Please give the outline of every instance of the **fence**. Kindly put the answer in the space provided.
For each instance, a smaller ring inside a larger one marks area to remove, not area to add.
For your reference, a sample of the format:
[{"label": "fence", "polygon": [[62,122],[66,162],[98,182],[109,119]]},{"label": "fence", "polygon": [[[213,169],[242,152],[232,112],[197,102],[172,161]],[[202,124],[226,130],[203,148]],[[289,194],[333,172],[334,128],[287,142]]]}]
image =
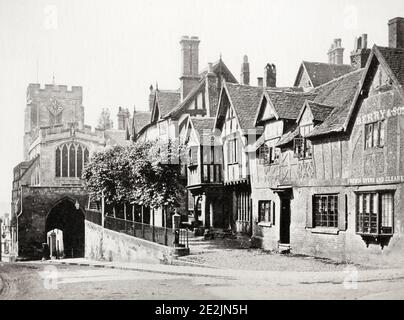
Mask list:
[{"label": "fence", "polygon": [[98,225],[100,225],[102,224],[102,220],[101,213],[100,211],[96,210],[87,209],[85,214],[86,220],[87,220]]},{"label": "fence", "polygon": [[123,233],[149,241],[167,246],[174,246],[177,238],[177,242],[178,246],[184,247],[188,248],[188,234],[187,230],[183,229],[178,229],[174,231],[174,229],[154,226],[147,224],[106,216],[104,223],[104,227],[111,230]]}]

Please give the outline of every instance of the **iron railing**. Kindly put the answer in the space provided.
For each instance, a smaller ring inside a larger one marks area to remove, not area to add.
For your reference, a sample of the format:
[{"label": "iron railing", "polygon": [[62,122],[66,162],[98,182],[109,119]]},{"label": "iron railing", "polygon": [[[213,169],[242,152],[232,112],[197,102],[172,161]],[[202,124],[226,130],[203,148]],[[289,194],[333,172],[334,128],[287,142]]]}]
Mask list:
[{"label": "iron railing", "polygon": [[177,245],[179,246],[188,248],[188,231],[185,229],[179,229],[175,230],[171,228],[159,227],[143,223],[106,216],[104,223],[104,227],[111,230],[123,233],[139,238],[156,243],[167,246],[176,246],[176,236],[177,238]]}]

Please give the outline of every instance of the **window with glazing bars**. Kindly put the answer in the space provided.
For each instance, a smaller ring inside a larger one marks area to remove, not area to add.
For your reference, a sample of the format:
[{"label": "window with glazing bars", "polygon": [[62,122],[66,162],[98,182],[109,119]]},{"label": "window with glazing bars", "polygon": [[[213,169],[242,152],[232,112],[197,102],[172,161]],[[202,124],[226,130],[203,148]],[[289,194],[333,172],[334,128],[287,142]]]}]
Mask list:
[{"label": "window with glazing bars", "polygon": [[314,227],[338,227],[338,195],[314,195],[313,198],[314,205],[313,208],[313,217]]},{"label": "window with glazing bars", "polygon": [[362,193],[357,194],[357,200],[356,229],[357,233],[377,235],[382,234],[393,234],[394,197],[393,193],[385,191],[386,192],[380,191],[382,192]]},{"label": "window with glazing bars", "polygon": [[368,149],[376,147],[384,147],[385,141],[385,121],[383,120],[381,121],[380,121],[368,124],[365,125],[365,149]]}]

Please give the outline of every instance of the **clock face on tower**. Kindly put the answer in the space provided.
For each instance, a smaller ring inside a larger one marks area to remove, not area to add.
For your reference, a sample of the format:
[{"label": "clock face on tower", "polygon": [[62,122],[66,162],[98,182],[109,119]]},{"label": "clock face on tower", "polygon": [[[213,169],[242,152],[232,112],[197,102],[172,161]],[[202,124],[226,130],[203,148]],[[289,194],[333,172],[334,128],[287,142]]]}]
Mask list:
[{"label": "clock face on tower", "polygon": [[50,104],[48,106],[48,110],[55,116],[56,116],[63,110],[63,106],[61,105],[59,101],[58,102],[55,98],[51,98]]}]

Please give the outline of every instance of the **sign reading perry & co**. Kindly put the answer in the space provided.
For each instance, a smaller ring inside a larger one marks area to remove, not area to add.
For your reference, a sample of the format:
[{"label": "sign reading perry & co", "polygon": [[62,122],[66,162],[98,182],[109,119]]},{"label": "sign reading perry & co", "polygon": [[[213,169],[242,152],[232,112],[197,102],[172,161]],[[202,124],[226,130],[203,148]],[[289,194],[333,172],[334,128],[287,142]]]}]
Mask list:
[{"label": "sign reading perry & co", "polygon": [[400,116],[404,116],[404,106],[400,107],[395,107],[390,109],[386,109],[378,110],[368,114],[360,116],[358,116],[356,123],[358,125],[369,123],[371,123],[393,117]]}]

